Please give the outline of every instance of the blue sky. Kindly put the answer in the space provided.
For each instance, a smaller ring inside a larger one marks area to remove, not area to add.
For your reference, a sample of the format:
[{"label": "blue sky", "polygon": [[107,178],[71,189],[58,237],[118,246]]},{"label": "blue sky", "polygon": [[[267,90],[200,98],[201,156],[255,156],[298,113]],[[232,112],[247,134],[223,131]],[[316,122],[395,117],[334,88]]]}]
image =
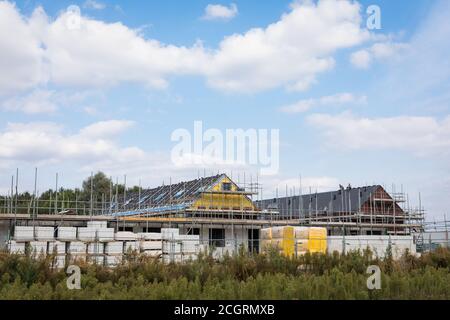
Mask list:
[{"label": "blue sky", "polygon": [[[205,128],[245,128],[280,129],[280,169],[277,175],[258,177],[264,185],[264,197],[272,196],[276,188],[298,187],[298,175],[302,175],[305,188],[334,189],[340,184],[364,185],[376,183],[405,188],[414,205],[421,191],[423,203],[431,216],[441,217],[450,206],[450,115],[450,90],[449,25],[450,5],[446,0],[348,1],[281,1],[30,1],[0,2],[0,189],[5,194],[16,167],[21,168],[21,189],[31,189],[34,167],[39,167],[39,186],[42,190],[52,186],[55,173],[59,172],[65,186],[76,186],[93,170],[102,170],[116,178],[128,174],[129,183],[137,183],[140,178],[144,186],[196,177],[201,167],[176,168],[170,163],[171,133],[178,128],[193,130],[194,121],[201,120]],[[381,10],[382,29],[366,30],[366,7],[377,4]],[[64,29],[69,5],[77,5],[81,11],[81,28],[74,31]],[[223,171],[257,176],[257,167],[207,167],[207,172]],[[226,13],[234,7],[235,12],[226,17],[217,14],[205,19],[208,5],[222,5]]]}]

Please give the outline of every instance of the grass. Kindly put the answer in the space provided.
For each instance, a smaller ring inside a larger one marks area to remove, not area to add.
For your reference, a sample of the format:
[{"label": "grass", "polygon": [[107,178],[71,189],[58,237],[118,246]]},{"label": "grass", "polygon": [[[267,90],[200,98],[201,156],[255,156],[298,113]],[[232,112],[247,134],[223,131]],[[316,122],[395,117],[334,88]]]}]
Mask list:
[{"label": "grass", "polygon": [[[39,257],[21,256],[4,253],[0,254],[0,299],[251,299],[327,299],[450,299],[450,250],[441,248],[433,252],[416,257],[406,253],[400,259],[395,261],[390,257],[383,259],[375,258],[370,251],[354,252],[344,255],[335,253],[331,255],[309,254],[293,259],[287,258],[272,252],[265,255],[249,256],[244,250],[233,256],[228,256],[218,263],[210,256],[201,256],[198,260],[182,264],[165,264],[139,255],[131,255],[120,265],[113,269],[97,265],[82,264],[81,290],[69,290],[66,285],[67,274],[63,271],[52,268],[52,257]],[[382,272],[382,290],[369,291],[366,285],[367,277],[366,270],[369,265],[378,265]]]}]

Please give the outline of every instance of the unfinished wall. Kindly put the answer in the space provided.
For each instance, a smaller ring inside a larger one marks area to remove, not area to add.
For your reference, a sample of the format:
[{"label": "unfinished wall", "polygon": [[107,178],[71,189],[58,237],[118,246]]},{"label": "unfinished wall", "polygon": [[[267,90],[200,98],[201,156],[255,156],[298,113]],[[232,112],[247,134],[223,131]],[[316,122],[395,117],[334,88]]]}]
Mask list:
[{"label": "unfinished wall", "polygon": [[346,252],[358,250],[363,250],[370,248],[375,255],[381,258],[385,256],[387,248],[391,243],[393,257],[397,259],[408,249],[410,253],[415,254],[416,252],[416,245],[412,236],[339,236],[328,236],[328,252],[331,253],[334,251],[342,252]]}]

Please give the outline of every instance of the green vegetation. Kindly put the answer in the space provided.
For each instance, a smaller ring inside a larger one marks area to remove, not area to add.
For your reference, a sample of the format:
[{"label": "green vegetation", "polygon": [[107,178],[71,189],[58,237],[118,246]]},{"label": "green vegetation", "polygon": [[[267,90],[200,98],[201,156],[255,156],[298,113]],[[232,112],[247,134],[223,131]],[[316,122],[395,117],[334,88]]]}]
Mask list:
[{"label": "green vegetation", "polygon": [[[130,256],[121,265],[114,269],[93,265],[81,265],[82,275],[81,290],[68,290],[66,286],[67,275],[64,270],[52,270],[51,265],[52,257],[37,259],[29,257],[5,254],[0,255],[0,299],[450,299],[450,251],[446,249],[439,249],[435,252],[424,254],[420,258],[405,254],[398,262],[389,257],[383,260],[375,259],[369,251],[352,253],[342,256],[336,253],[332,255],[306,255],[293,260],[274,254],[249,256],[244,252],[232,257],[227,257],[220,263],[215,261],[209,256],[202,256],[199,260],[183,264],[172,264],[168,265],[140,256]],[[367,277],[366,270],[368,265],[378,264],[382,271],[382,290],[369,291],[366,286]]]}]

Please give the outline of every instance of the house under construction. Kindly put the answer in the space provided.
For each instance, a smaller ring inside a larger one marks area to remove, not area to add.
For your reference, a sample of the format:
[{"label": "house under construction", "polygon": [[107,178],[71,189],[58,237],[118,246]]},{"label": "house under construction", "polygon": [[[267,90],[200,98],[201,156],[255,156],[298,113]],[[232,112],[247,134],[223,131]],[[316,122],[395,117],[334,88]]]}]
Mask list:
[{"label": "house under construction", "polygon": [[[258,251],[261,228],[286,225],[301,225],[327,227],[329,235],[408,235],[421,231],[423,223],[423,211],[405,208],[403,194],[389,194],[381,185],[356,188],[341,188],[336,191],[261,200],[252,199],[260,196],[260,187],[258,183],[242,184],[237,183],[224,173],[189,181],[159,186],[159,187],[121,195],[111,193],[109,201],[103,198],[102,203],[88,203],[90,210],[86,211],[86,202],[82,212],[80,202],[72,207],[42,215],[39,210],[39,200],[36,201],[38,215],[22,213],[11,199],[10,211],[0,214],[0,227],[12,229],[12,225],[81,226],[90,220],[98,220],[107,221],[109,226],[121,231],[148,232],[159,232],[161,228],[179,228],[181,234],[191,234],[198,235],[203,243],[212,245],[220,250],[231,251],[242,245],[252,250]],[[63,213],[71,212],[70,216]]]},{"label": "house under construction", "polygon": [[342,186],[336,191],[325,192],[278,198],[267,199],[256,202],[256,206],[263,211],[265,216],[274,216],[278,219],[298,220],[299,224],[303,225],[326,226],[330,235],[346,234],[351,235],[408,235],[422,231],[424,219],[424,213],[422,209],[411,210],[405,206],[406,199],[403,193],[390,194],[380,185],[369,186],[354,188],[350,186],[346,188]]}]

